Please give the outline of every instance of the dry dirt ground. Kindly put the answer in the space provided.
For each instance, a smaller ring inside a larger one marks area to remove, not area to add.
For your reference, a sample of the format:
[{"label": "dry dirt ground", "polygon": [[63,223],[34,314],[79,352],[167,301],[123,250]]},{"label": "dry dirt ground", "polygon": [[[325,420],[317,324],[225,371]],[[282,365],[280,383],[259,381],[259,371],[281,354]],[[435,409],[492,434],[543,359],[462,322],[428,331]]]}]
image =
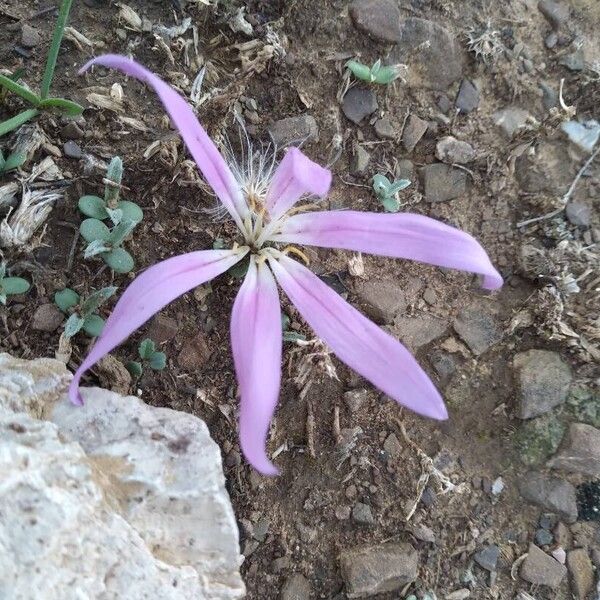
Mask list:
[{"label": "dry dirt ground", "polygon": [[[483,293],[471,276],[398,260],[369,257],[334,251],[308,251],[314,271],[407,344],[440,387],[449,406],[450,419],[441,425],[410,415],[345,368],[317,344],[285,343],[282,397],[270,436],[270,448],[283,475],[275,479],[261,477],[241,458],[236,434],[237,400],[229,343],[229,311],[240,280],[228,275],[181,298],[113,354],[122,364],[134,358],[139,341],[150,334],[169,356],[167,370],[147,373],[129,387],[148,403],[190,411],[206,421],[223,451],[228,486],[240,525],[248,599],[345,598],[361,586],[342,558],[357,549],[372,559],[373,577],[391,585],[379,599],[408,598],[572,598],[591,593],[600,538],[591,500],[585,500],[582,485],[600,475],[598,438],[593,436],[578,469],[549,471],[547,464],[571,421],[600,425],[598,404],[600,159],[579,178],[566,210],[533,224],[517,224],[556,210],[590,154],[571,144],[559,126],[570,119],[600,119],[600,12],[596,0],[569,0],[539,9],[537,0],[365,0],[352,4],[341,0],[155,1],[130,0],[139,21],[109,0],[75,0],[69,24],[88,40],[63,42],[53,90],[87,106],[77,127],[52,114],[37,120],[46,138],[22,172],[50,154],[70,185],[30,244],[3,250],[9,267],[34,282],[31,293],[11,299],[0,315],[0,349],[27,358],[55,355],[61,329],[33,317],[65,284],[84,294],[112,282],[123,289],[130,280],[82,258],[83,243],[76,239],[79,195],[102,192],[103,165],[116,153],[125,159],[124,196],[143,206],[146,216],[127,245],[140,270],[172,255],[211,247],[217,238],[227,239],[234,231],[204,211],[214,205],[154,95],[141,84],[100,68],[81,78],[76,70],[91,57],[107,51],[130,54],[188,95],[200,68],[207,67],[197,113],[214,138],[238,140],[237,114],[256,143],[267,140],[272,129],[289,142],[302,137],[305,153],[334,171],[333,189],[324,207],[383,211],[370,186],[374,173],[409,177],[413,184],[401,194],[402,208],[437,218],[473,233],[488,251],[507,282],[499,293]],[[40,80],[54,17],[50,0],[0,1],[0,65],[10,70],[25,68],[24,80],[34,87]],[[372,105],[358,125],[345,115],[364,106],[350,106],[343,63],[353,56],[371,65],[377,58],[406,64],[405,79],[388,86],[355,85]],[[426,166],[438,162],[435,145],[447,135],[469,143],[475,152],[466,164],[451,167],[444,182]],[[537,489],[539,508],[523,499],[518,486],[530,468],[567,486],[550,499]],[[77,336],[69,366],[75,367],[87,351],[88,338]],[[311,334],[293,308],[284,304],[293,329],[311,339]],[[564,525],[575,490],[579,486],[579,522]],[[155,27],[182,24],[189,16],[191,27],[165,39]],[[115,385],[114,375],[98,369],[87,382]],[[20,101],[10,96],[1,107],[3,118],[15,114]],[[239,7],[245,7],[246,32],[232,28]],[[112,103],[102,108],[91,94],[112,94]],[[435,202],[435,184],[455,198]],[[532,541],[546,552],[547,564],[529,547]],[[550,553],[564,562],[560,547],[569,554],[569,573]],[[533,419],[523,419],[532,404],[542,407]],[[401,554],[387,564],[381,548]],[[34,39],[24,39],[24,25],[35,28]],[[280,123],[286,117],[298,117],[292,128]],[[510,132],[511,119],[522,127]],[[409,574],[416,559],[416,580]]]}]

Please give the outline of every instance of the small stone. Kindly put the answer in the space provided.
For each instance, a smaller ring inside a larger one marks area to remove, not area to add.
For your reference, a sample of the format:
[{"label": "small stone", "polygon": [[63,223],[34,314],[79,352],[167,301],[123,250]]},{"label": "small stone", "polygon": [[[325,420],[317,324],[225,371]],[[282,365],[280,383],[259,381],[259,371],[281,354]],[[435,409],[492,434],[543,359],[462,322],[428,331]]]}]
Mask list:
[{"label": "small stone", "polygon": [[398,178],[403,179],[407,179],[414,182],[415,176],[415,166],[413,162],[408,159],[401,159],[398,163]]},{"label": "small stone", "polygon": [[545,546],[550,545],[553,541],[553,537],[551,533],[546,529],[538,529],[535,534],[535,543],[539,546]]},{"label": "small stone", "polygon": [[63,322],[65,318],[64,314],[52,303],[47,303],[39,306],[34,313],[32,320],[32,327],[34,330],[48,332],[54,332]]},{"label": "small stone", "polygon": [[350,550],[343,551],[340,556],[341,573],[345,584],[347,597],[351,599],[368,597],[387,592],[394,592],[401,589],[407,584],[416,580],[418,572],[418,555],[414,548],[408,544],[396,543],[386,543],[378,545],[361,547]]},{"label": "small stone", "polygon": [[363,525],[375,525],[375,520],[370,506],[363,503],[359,502],[355,504],[352,510],[352,518],[354,522]]},{"label": "small stone", "polygon": [[432,487],[427,486],[424,491],[421,497],[421,501],[425,507],[430,507],[434,506],[437,501],[437,497],[436,493]]},{"label": "small stone", "polygon": [[225,463],[226,467],[231,468],[238,467],[241,463],[241,457],[240,453],[236,450],[231,450],[227,455],[225,459]]},{"label": "small stone", "polygon": [[469,114],[478,108],[480,100],[480,96],[479,92],[473,83],[467,79],[463,79],[456,100],[455,105],[460,112],[464,114]]},{"label": "small stone", "polygon": [[572,535],[569,529],[563,522],[558,522],[554,530],[554,538],[557,544],[562,547],[566,549],[570,548],[572,544]]},{"label": "small stone", "polygon": [[358,125],[365,118],[377,110],[378,105],[375,93],[371,88],[351,87],[345,95],[342,102],[342,109],[345,115],[349,120]]},{"label": "small stone", "polygon": [[592,212],[590,206],[583,202],[576,200],[570,200],[567,204],[565,211],[567,218],[571,224],[583,228],[588,228],[591,224]]},{"label": "small stone", "polygon": [[566,67],[570,70],[574,72],[580,72],[584,70],[586,63],[585,58],[585,54],[583,48],[579,48],[573,52],[567,55],[562,56],[559,60],[559,64]]},{"label": "small stone", "polygon": [[437,102],[437,106],[440,111],[445,115],[451,110],[452,104],[450,99],[445,93],[439,95]]},{"label": "small stone", "polygon": [[364,175],[367,171],[369,164],[371,158],[369,153],[365,150],[363,146],[357,145],[354,155],[351,169],[353,174],[358,175]]},{"label": "small stone", "polygon": [[412,317],[400,317],[395,319],[394,324],[394,329],[395,333],[408,348],[414,352],[445,334],[448,329],[448,324],[445,320],[429,314],[424,314]]},{"label": "small stone", "polygon": [[179,330],[178,322],[174,319],[163,314],[158,314],[152,319],[146,335],[158,345],[164,344],[175,338]]},{"label": "small stone", "polygon": [[570,483],[562,479],[551,477],[540,473],[530,472],[519,482],[519,490],[522,496],[528,501],[539,506],[548,511],[555,513],[562,519],[568,523],[572,523],[576,521],[577,517],[577,511],[576,490]]},{"label": "small stone", "polygon": [[430,202],[442,202],[451,200],[459,197],[465,194],[467,186],[467,174],[463,171],[442,163],[433,163],[422,168],[420,172],[424,187],[426,200]]},{"label": "small stone", "polygon": [[545,513],[540,516],[539,520],[539,524],[542,529],[551,530],[556,524],[558,520],[557,516],[551,513]]},{"label": "small stone", "polygon": [[554,589],[558,588],[565,576],[567,571],[566,567],[544,552],[534,544],[530,544],[528,553],[521,566],[520,575],[524,580],[535,585],[542,585]]},{"label": "small stone", "polygon": [[500,553],[500,548],[496,545],[489,545],[484,548],[475,554],[473,558],[478,565],[487,570],[491,572],[496,570],[497,563]]},{"label": "small stone", "polygon": [[377,120],[374,125],[375,132],[377,136],[381,139],[392,139],[392,140],[396,138],[396,131],[393,126],[390,120],[386,118],[382,118]]},{"label": "small stone", "polygon": [[358,300],[366,314],[377,322],[383,324],[389,324],[393,322],[396,315],[405,310],[407,304],[404,292],[397,281],[390,279],[372,281],[364,281],[357,283],[355,290]]},{"label": "small stone", "polygon": [[184,343],[180,352],[177,357],[177,364],[183,369],[189,371],[194,371],[202,369],[206,364],[212,353],[208,345],[204,334],[200,333],[187,339]]},{"label": "small stone", "polygon": [[512,138],[515,133],[520,129],[525,126],[531,117],[530,113],[523,109],[516,107],[510,107],[494,112],[493,117],[495,125],[501,128],[503,132],[508,138]]},{"label": "small stone", "polygon": [[281,600],[310,600],[311,586],[307,579],[302,574],[296,573],[287,578],[282,590]]},{"label": "small stone", "polygon": [[409,529],[411,533],[417,540],[429,543],[434,544],[436,540],[434,531],[430,528],[422,524],[413,526]]},{"label": "small stone", "polygon": [[391,0],[356,0],[350,4],[349,11],[354,24],[358,29],[371,36],[381,42],[396,43],[400,37],[401,27],[400,29],[401,15],[396,3]]},{"label": "small stone", "polygon": [[586,548],[579,548],[568,552],[566,561],[572,582],[572,587],[578,600],[585,600],[592,590],[594,583],[594,570]]},{"label": "small stone", "polygon": [[402,136],[402,142],[407,152],[411,153],[428,129],[428,122],[422,119],[415,114],[411,114],[404,128]]},{"label": "small stone", "polygon": [[354,390],[350,390],[344,394],[344,401],[352,414],[356,414],[366,402],[368,398],[368,391],[365,389],[358,389]]},{"label": "small stone", "polygon": [[311,544],[315,542],[318,536],[318,532],[317,529],[303,525],[304,524],[298,524],[297,527],[299,531],[300,535],[300,539],[307,544]]},{"label": "small stone", "polygon": [[424,290],[423,295],[423,300],[428,304],[432,306],[436,304],[437,300],[437,294],[434,288],[430,287],[428,287]]},{"label": "small stone", "polygon": [[397,437],[394,433],[391,433],[386,439],[383,445],[384,449],[390,457],[394,459],[399,457],[402,452],[402,446],[399,441]]},{"label": "small stone", "polygon": [[77,159],[81,159],[83,156],[83,152],[80,147],[76,142],[70,140],[65,142],[63,146],[63,151],[66,156],[70,158]]},{"label": "small stone", "polygon": [[62,128],[60,133],[62,138],[69,140],[76,140],[84,138],[85,135],[83,131],[75,121],[71,121]]},{"label": "small stone", "polygon": [[539,0],[538,4],[538,8],[554,29],[559,29],[569,18],[570,11],[568,5],[552,0]]},{"label": "small stone", "polygon": [[515,176],[522,190],[532,193],[545,193],[562,195],[567,191],[572,182],[576,170],[576,163],[570,154],[566,144],[561,142],[544,140],[533,149],[519,156],[515,162]]},{"label": "small stone", "polygon": [[469,143],[458,140],[450,135],[441,139],[436,146],[436,157],[443,162],[453,164],[466,164],[473,161],[476,155],[475,151]]},{"label": "small stone", "polygon": [[565,550],[561,547],[560,546],[551,551],[551,556],[561,564],[564,565],[566,562],[566,554]]},{"label": "small stone", "polygon": [[303,114],[296,116],[282,119],[274,123],[268,130],[274,144],[280,147],[284,147],[290,145],[298,145],[305,142],[318,140],[319,134],[317,123],[312,115]]},{"label": "small stone", "polygon": [[132,379],[131,375],[122,362],[110,354],[105,356],[97,363],[96,368],[101,386],[123,395],[127,395],[131,386]]},{"label": "small stone", "polygon": [[40,43],[41,39],[40,31],[37,28],[33,27],[26,23],[22,24],[21,37],[21,45],[27,48],[31,48],[36,46]]},{"label": "small stone", "polygon": [[570,366],[563,362],[559,354],[555,352],[546,350],[530,350],[516,355],[513,362],[514,366],[517,371],[519,388],[518,395],[518,417],[522,419],[529,419],[546,413],[556,406],[564,403],[567,398],[572,378]]},{"label": "small stone", "polygon": [[346,505],[340,505],[336,507],[335,511],[335,515],[337,519],[343,521],[343,520],[347,520],[350,518],[352,510],[350,506]]},{"label": "small stone", "polygon": [[273,560],[272,564],[273,572],[276,573],[280,573],[288,569],[290,565],[290,560],[289,556],[283,556],[277,558]]},{"label": "small stone", "polygon": [[544,82],[540,82],[540,87],[542,91],[542,103],[545,110],[548,111],[553,108],[557,108],[559,104],[559,95],[557,91],[549,84]]},{"label": "small stone", "polygon": [[544,41],[545,46],[549,49],[553,49],[557,45],[558,41],[558,36],[555,31],[551,31],[546,37]]},{"label": "small stone", "polygon": [[456,363],[456,359],[450,354],[440,350],[434,350],[430,356],[430,361],[433,368],[441,379],[447,379],[453,375],[456,370],[457,365]]},{"label": "small stone", "polygon": [[549,462],[549,466],[556,469],[561,469],[567,471],[580,473],[594,477],[600,477],[600,430],[586,424],[580,423],[572,423],[570,426],[562,447],[557,456]]},{"label": "small stone", "polygon": [[494,317],[483,309],[476,306],[472,306],[464,309],[460,312],[453,323],[453,327],[456,332],[469,347],[473,353],[477,356],[482,354],[502,339],[502,333]]}]

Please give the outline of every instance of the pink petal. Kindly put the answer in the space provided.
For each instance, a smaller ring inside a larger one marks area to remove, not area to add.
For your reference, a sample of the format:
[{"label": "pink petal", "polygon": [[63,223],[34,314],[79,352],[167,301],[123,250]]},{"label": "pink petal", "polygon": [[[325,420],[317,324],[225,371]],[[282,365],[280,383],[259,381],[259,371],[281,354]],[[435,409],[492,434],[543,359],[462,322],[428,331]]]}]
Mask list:
[{"label": "pink petal", "polygon": [[447,418],[447,412],[442,399],[432,382],[407,349],[394,338],[378,327],[349,304],[304,266],[280,253],[277,259],[270,257],[269,262],[278,282],[292,302],[315,332],[341,360],[399,403],[422,415],[441,420]]},{"label": "pink petal", "polygon": [[345,249],[385,256],[410,259],[448,268],[458,269],[483,275],[483,288],[496,289],[502,286],[503,280],[478,242],[469,234],[425,216],[409,213],[385,214],[350,211],[323,211],[294,215],[285,220],[278,233],[269,237],[272,241]]},{"label": "pink petal", "polygon": [[102,333],[97,340],[89,354],[75,373],[69,389],[69,395],[72,402],[79,405],[83,404],[79,391],[79,385],[82,375],[156,313],[169,303],[189,290],[210,280],[224,272],[243,258],[247,251],[217,250],[208,250],[189,253],[165,260],[141,273],[125,290],[106,322]]},{"label": "pink petal", "polygon": [[323,198],[328,194],[332,178],[331,172],[312,161],[297,148],[292,147],[288,149],[286,153],[275,172],[265,202],[272,220],[274,220],[288,210],[305,194],[312,194]]},{"label": "pink petal", "polygon": [[233,308],[231,322],[231,341],[236,373],[241,393],[240,426],[240,440],[242,451],[250,463],[260,472],[266,475],[275,475],[279,472],[266,455],[266,442],[270,425],[279,395],[281,372],[282,337],[281,314],[277,286],[268,266],[262,260],[257,267],[257,261],[253,258],[250,263],[248,272],[236,298]]},{"label": "pink petal", "polygon": [[165,82],[141,65],[126,57],[117,55],[107,54],[91,60],[80,69],[80,74],[97,64],[108,68],[112,68],[145,82],[152,87],[159,97],[197,164],[205,179],[239,226],[248,210],[244,197],[231,171],[215,145],[199,122],[191,107],[185,99]]}]

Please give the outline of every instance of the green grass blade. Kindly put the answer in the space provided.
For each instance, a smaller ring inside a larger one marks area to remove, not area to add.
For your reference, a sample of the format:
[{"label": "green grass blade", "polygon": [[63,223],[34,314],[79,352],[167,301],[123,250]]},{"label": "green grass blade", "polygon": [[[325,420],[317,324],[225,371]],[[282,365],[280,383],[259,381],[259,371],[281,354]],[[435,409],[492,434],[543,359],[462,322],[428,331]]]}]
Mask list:
[{"label": "green grass blade", "polygon": [[29,109],[22,112],[8,120],[0,122],[0,137],[16,129],[37,115],[39,111],[34,108],[33,109]]},{"label": "green grass blade", "polygon": [[48,98],[40,101],[39,107],[45,109],[56,109],[63,114],[69,116],[78,116],[82,114],[84,110],[84,107],[72,101],[61,98]]},{"label": "green grass blade", "polygon": [[48,99],[49,92],[55,69],[58,55],[67,21],[73,0],[63,0],[60,9],[57,21],[55,26],[51,45],[47,59],[46,66],[42,83],[40,95],[41,99]]},{"label": "green grass blade", "polygon": [[0,85],[8,90],[24,99],[35,107],[39,106],[40,100],[37,95],[7,76],[0,74]]}]

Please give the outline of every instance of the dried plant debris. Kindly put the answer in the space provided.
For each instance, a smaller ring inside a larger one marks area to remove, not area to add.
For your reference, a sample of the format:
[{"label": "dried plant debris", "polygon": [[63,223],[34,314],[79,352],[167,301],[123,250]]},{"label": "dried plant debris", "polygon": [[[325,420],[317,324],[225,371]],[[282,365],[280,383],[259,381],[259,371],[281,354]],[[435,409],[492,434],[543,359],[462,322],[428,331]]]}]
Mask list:
[{"label": "dried plant debris", "polygon": [[505,47],[502,41],[500,30],[493,27],[491,21],[489,20],[484,23],[470,27],[465,34],[469,51],[473,53],[476,58],[487,64],[495,61],[504,51]]}]

